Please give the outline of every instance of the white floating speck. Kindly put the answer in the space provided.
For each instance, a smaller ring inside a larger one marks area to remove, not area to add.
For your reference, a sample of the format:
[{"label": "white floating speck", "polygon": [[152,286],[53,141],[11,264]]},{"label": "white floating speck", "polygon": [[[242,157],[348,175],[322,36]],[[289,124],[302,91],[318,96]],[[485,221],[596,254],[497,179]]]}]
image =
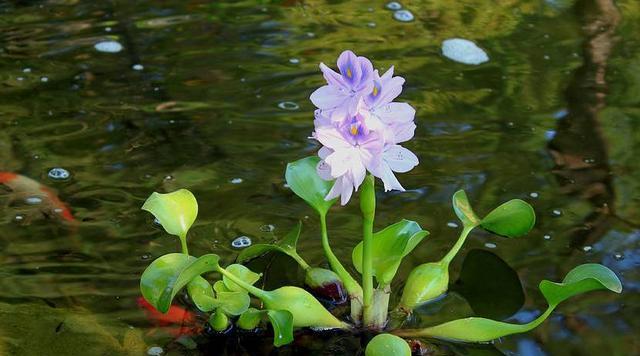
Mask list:
[{"label": "white floating speck", "polygon": [[239,184],[243,182],[243,179],[241,178],[234,178],[229,181],[233,184]]},{"label": "white floating speck", "polygon": [[623,254],[619,253],[615,253],[614,256],[615,259],[619,261],[623,260],[624,258]]},{"label": "white floating speck", "polygon": [[112,30],[112,28],[111,27],[107,27],[103,30],[105,30],[105,32],[111,32]]},{"label": "white floating speck", "polygon": [[140,71],[144,69],[144,66],[141,64],[134,64],[132,67],[133,70]]},{"label": "white floating speck", "polygon": [[15,221],[19,222],[23,220],[24,220],[24,216],[20,214],[17,214],[14,219],[15,219]]},{"label": "white floating speck", "polygon": [[278,102],[278,107],[284,110],[294,111],[299,109],[299,105],[294,102],[288,101],[284,101],[279,103]]},{"label": "white floating speck", "polygon": [[399,10],[394,12],[393,16],[395,20],[402,22],[410,22],[414,20],[414,16],[409,10],[403,9],[404,10]]},{"label": "white floating speck", "polygon": [[542,237],[546,240],[550,240],[551,239],[551,235],[547,235],[549,234],[545,235]]},{"label": "white floating speck", "polygon": [[48,173],[48,177],[54,180],[65,180],[69,178],[70,177],[70,173],[66,169],[58,167],[56,167],[51,169]]},{"label": "white floating speck", "polygon": [[98,43],[97,42],[94,46],[94,47],[97,51],[107,53],[115,53],[120,52],[123,48],[123,47],[119,42],[115,41],[103,41]]},{"label": "white floating speck", "polygon": [[29,67],[23,69],[24,74],[25,73],[29,73],[31,72],[31,68],[27,68]]},{"label": "white floating speck", "polygon": [[487,53],[473,42],[465,39],[455,38],[444,40],[442,46],[442,54],[446,57],[454,61],[465,64],[476,65],[486,62],[489,60]]},{"label": "white floating speck", "polygon": [[152,356],[159,356],[163,354],[164,352],[163,348],[158,346],[152,346],[154,347],[150,347],[147,351],[147,355]]},{"label": "white floating speck", "polygon": [[591,246],[584,246],[583,249],[583,251],[588,252],[589,252],[593,249],[592,248]]},{"label": "white floating speck", "polygon": [[458,224],[454,222],[448,222],[447,225],[448,227],[453,228],[457,228],[458,226]]},{"label": "white floating speck", "polygon": [[488,242],[484,244],[484,246],[491,249],[494,249],[498,246],[494,243]]},{"label": "white floating speck", "polygon": [[49,78],[45,76],[44,76],[40,78],[41,82],[48,82]]},{"label": "white floating speck", "polygon": [[393,1],[388,3],[385,6],[387,9],[392,10],[394,11],[399,10],[402,8],[402,5],[398,2]]},{"label": "white floating speck", "polygon": [[562,215],[562,211],[558,209],[554,209],[552,212],[552,214],[554,217],[558,217]]},{"label": "white floating speck", "polygon": [[37,196],[31,196],[26,198],[25,199],[25,203],[31,205],[36,205],[42,203],[43,199]]},{"label": "white floating speck", "polygon": [[536,192],[532,192],[528,195],[532,198],[538,198],[539,196],[540,195]]},{"label": "white floating speck", "polygon": [[291,64],[299,64],[300,62],[301,61],[297,58],[290,58],[289,61]]},{"label": "white floating speck", "polygon": [[233,240],[231,244],[233,248],[242,248],[249,247],[252,243],[251,239],[249,237],[245,236],[240,236]]}]

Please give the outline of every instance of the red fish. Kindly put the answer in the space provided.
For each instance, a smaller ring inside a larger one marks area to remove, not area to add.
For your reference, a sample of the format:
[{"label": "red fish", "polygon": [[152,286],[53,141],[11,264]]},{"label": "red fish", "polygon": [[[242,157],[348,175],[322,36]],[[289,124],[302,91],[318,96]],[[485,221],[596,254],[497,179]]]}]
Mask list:
[{"label": "red fish", "polygon": [[167,313],[162,313],[156,309],[141,296],[137,300],[137,305],[144,309],[148,319],[159,327],[163,327],[163,330],[177,338],[184,335],[190,336],[200,334],[204,329],[203,324],[194,313],[187,310],[179,306],[171,305]]},{"label": "red fish", "polygon": [[64,220],[71,222],[75,220],[70,210],[57,196],[52,190],[36,181],[25,176],[10,172],[0,172],[0,184],[5,186],[9,189],[12,196],[10,200],[14,201],[20,199],[24,200],[29,199],[36,199],[41,211],[48,216],[58,216]]}]

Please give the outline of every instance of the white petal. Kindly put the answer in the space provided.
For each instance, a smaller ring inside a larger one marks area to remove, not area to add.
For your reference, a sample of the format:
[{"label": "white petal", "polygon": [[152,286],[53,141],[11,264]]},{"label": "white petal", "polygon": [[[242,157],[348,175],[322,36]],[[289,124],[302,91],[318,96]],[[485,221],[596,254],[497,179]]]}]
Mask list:
[{"label": "white petal", "polygon": [[413,138],[416,126],[412,121],[408,123],[398,124],[390,126],[390,129],[393,133],[393,143],[399,143],[407,141]]},{"label": "white petal", "polygon": [[324,127],[316,128],[314,138],[318,140],[321,144],[333,150],[351,148],[352,146],[343,136],[336,128],[331,126],[332,127]]},{"label": "white petal", "polygon": [[358,160],[354,160],[352,165],[351,172],[353,179],[354,187],[356,191],[357,191],[360,185],[361,185],[365,178],[366,174],[366,169],[362,161]]},{"label": "white petal", "polygon": [[323,160],[329,155],[334,152],[333,151],[333,150],[324,146],[320,148],[318,152],[318,156]]},{"label": "white petal", "polygon": [[327,201],[337,198],[340,194],[342,190],[343,181],[343,177],[339,177],[339,178],[335,180],[334,184],[329,192],[325,198],[326,202]]},{"label": "white petal", "polygon": [[392,171],[402,173],[407,172],[417,165],[419,162],[417,157],[414,153],[407,149],[399,145],[392,145],[385,149],[383,155],[383,159],[389,166]]},{"label": "white petal", "polygon": [[337,150],[328,156],[325,160],[331,168],[331,175],[335,178],[339,177],[343,175],[351,169],[354,165],[354,160],[358,158],[357,153],[352,149],[340,149],[342,150]]},{"label": "white petal", "polygon": [[319,176],[324,180],[329,181],[334,179],[335,178],[330,175],[331,167],[323,160],[322,160],[316,165],[316,170]]},{"label": "white petal", "polygon": [[349,180],[347,176],[345,176],[344,179],[342,187],[341,196],[341,205],[346,205],[350,199],[352,195],[353,191],[353,183]]},{"label": "white petal", "polygon": [[343,104],[348,97],[337,87],[332,85],[326,85],[321,87],[316,90],[311,94],[310,99],[315,106],[321,109],[330,109],[334,108]]},{"label": "white petal", "polygon": [[380,117],[380,119],[384,122],[388,124],[399,122],[403,123],[413,121],[415,114],[415,109],[408,104],[404,103],[393,102],[375,109],[375,113]]},{"label": "white petal", "polygon": [[385,191],[396,190],[403,191],[405,190],[395,176],[386,162],[382,161],[379,165],[372,170],[372,174],[379,178],[383,181]]}]

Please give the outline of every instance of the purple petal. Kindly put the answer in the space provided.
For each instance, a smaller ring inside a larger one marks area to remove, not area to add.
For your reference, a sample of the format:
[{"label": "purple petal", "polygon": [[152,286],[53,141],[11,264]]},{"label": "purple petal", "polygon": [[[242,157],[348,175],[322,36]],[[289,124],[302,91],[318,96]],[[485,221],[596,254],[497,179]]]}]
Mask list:
[{"label": "purple petal", "polygon": [[416,126],[413,122],[403,123],[391,125],[389,131],[391,131],[393,137],[390,142],[396,143],[394,144],[405,142],[413,138],[415,132]]},{"label": "purple petal", "polygon": [[338,87],[345,87],[346,85],[341,75],[337,73],[323,63],[320,63],[319,67],[323,74],[323,76],[329,85],[332,85]]},{"label": "purple petal", "polygon": [[389,167],[392,171],[402,173],[407,172],[413,168],[413,167],[417,166],[419,162],[417,157],[414,153],[407,149],[399,145],[392,145],[385,149],[383,156],[384,161],[389,165]]},{"label": "purple petal", "polygon": [[334,151],[324,146],[320,148],[318,152],[318,156],[323,160]]},{"label": "purple petal", "polygon": [[323,145],[333,150],[337,150],[342,149],[351,148],[352,146],[335,127],[323,127],[321,128],[317,128],[315,132],[315,138]]},{"label": "purple petal", "polygon": [[331,109],[340,106],[348,98],[338,87],[331,85],[326,85],[321,87],[316,90],[311,94],[310,99],[315,106],[320,109]]},{"label": "purple petal", "polygon": [[322,160],[316,165],[316,170],[318,174],[323,180],[330,181],[334,179],[330,174],[331,168],[324,160]]},{"label": "purple petal", "polygon": [[409,122],[413,120],[415,115],[415,109],[408,104],[404,103],[393,102],[378,108],[376,108],[374,112],[382,121],[388,124],[399,123],[404,123]]},{"label": "purple petal", "polygon": [[403,191],[405,190],[395,176],[386,162],[382,161],[380,164],[373,169],[371,171],[373,175],[379,178],[383,181],[385,191],[396,190]]}]

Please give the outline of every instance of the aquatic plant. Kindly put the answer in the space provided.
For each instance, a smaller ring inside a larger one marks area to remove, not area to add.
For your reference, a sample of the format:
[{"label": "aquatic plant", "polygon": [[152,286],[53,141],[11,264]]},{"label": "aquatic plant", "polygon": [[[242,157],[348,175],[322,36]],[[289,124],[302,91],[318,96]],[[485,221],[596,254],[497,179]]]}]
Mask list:
[{"label": "aquatic plant", "polygon": [[[393,75],[393,66],[381,77],[368,59],[345,50],[338,58],[338,73],[321,63],[321,69],[327,84],[313,92],[310,99],[316,106],[313,137],[322,145],[317,156],[304,158],[286,165],[285,179],[291,190],[310,205],[319,215],[322,246],[331,270],[310,266],[296,250],[302,225],[298,224],[279,243],[251,245],[240,253],[235,264],[223,267],[217,254],[190,256],[187,245],[187,234],[197,216],[198,204],[193,194],[184,189],[166,194],[152,193],[142,208],[152,213],[168,233],[179,237],[183,253],[171,253],[155,259],[142,274],[140,286],[144,299],[162,314],[168,312],[176,295],[184,289],[198,310],[210,314],[209,324],[216,331],[225,331],[233,324],[242,329],[254,329],[267,319],[272,325],[275,347],[293,342],[293,329],[303,327],[350,330],[360,328],[382,333],[372,339],[366,348],[365,355],[410,354],[410,348],[403,338],[427,337],[466,342],[487,342],[510,334],[526,332],[541,324],[562,301],[579,294],[595,290],[607,290],[620,293],[623,287],[616,275],[606,267],[598,264],[584,264],[572,269],[560,283],[543,280],[539,288],[548,304],[546,311],[528,324],[515,324],[477,317],[455,320],[420,329],[405,329],[402,322],[389,324],[391,284],[404,257],[413,251],[430,234],[415,221],[403,220],[374,232],[374,222],[376,206],[375,178],[381,179],[385,190],[404,190],[394,173],[407,172],[418,164],[418,157],[398,144],[410,140],[415,133],[414,110],[409,104],[394,102],[401,92],[404,79]],[[473,230],[479,228],[505,238],[517,238],[526,235],[535,225],[535,212],[529,204],[518,199],[505,202],[482,217],[475,213],[464,191],[459,190],[452,197],[453,210],[463,225],[458,240],[440,261],[425,263],[414,268],[405,283],[402,296],[392,315],[406,318],[417,308],[441,297],[449,288],[449,265]],[[287,254],[306,272],[305,285],[325,302],[339,303],[349,297],[351,314],[348,323],[335,316],[311,293],[301,287],[285,286],[269,291],[253,286],[262,276],[241,263],[271,252]],[[349,202],[354,192],[358,192],[363,225],[362,241],[353,248],[352,263],[361,276],[360,282],[347,270],[331,249],[326,220],[327,214],[339,197],[343,206]],[[218,280],[212,283],[203,274],[218,275]],[[251,307],[252,298],[259,300],[260,309]]]}]

